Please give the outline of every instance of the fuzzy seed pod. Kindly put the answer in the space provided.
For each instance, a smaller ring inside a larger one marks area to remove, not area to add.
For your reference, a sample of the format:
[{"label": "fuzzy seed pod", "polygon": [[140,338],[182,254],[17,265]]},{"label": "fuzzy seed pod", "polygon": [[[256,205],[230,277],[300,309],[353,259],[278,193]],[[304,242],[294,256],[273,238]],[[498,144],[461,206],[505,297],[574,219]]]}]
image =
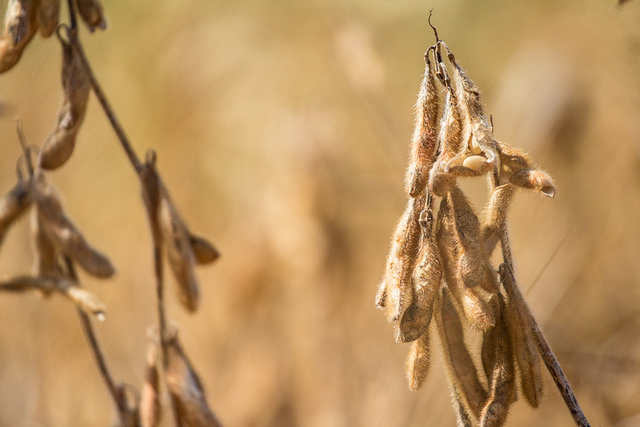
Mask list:
[{"label": "fuzzy seed pod", "polygon": [[430,340],[428,328],[426,329],[416,340],[412,342],[408,357],[406,364],[406,373],[410,389],[414,391],[418,390],[422,385],[427,376],[430,363]]},{"label": "fuzzy seed pod", "polygon": [[40,35],[46,38],[50,36],[54,33],[59,22],[60,8],[60,0],[38,0],[38,10],[37,17]]},{"label": "fuzzy seed pod", "polygon": [[506,316],[508,330],[513,346],[513,355],[518,367],[520,389],[526,400],[532,407],[537,408],[543,395],[543,383],[540,359],[536,343],[531,331],[532,325],[524,307],[516,301],[516,297],[511,290],[516,286],[511,273],[506,264],[502,264],[499,269],[499,277],[507,292],[508,300],[506,307]]},{"label": "fuzzy seed pod", "polygon": [[474,328],[485,331],[494,326],[495,322],[494,314],[485,301],[495,290],[495,286],[492,280],[491,274],[485,262],[480,245],[479,222],[459,188],[455,185],[452,190],[441,202],[436,233],[436,237],[447,285],[455,301],[460,307],[466,318]]},{"label": "fuzzy seed pod", "polygon": [[156,427],[160,425],[162,410],[160,398],[160,380],[158,364],[157,344],[151,341],[147,347],[147,360],[145,376],[145,380],[142,388],[139,409],[140,415],[140,419],[142,427]]},{"label": "fuzzy seed pod", "polygon": [[523,188],[535,190],[550,198],[554,198],[556,192],[554,183],[550,175],[543,171],[534,169],[522,169],[512,175],[510,179],[510,182],[515,185]]},{"label": "fuzzy seed pod", "polygon": [[479,381],[478,373],[464,341],[463,327],[452,300],[447,290],[443,289],[442,296],[436,300],[435,311],[436,323],[442,344],[448,379],[453,391],[456,404],[460,404],[465,410],[465,412],[472,415],[474,419],[478,419],[487,396],[487,392]]},{"label": "fuzzy seed pod", "polygon": [[491,195],[489,203],[486,210],[486,215],[481,234],[484,247],[484,252],[488,256],[492,253],[500,238],[500,234],[506,223],[506,218],[509,206],[514,192],[514,187],[510,184],[503,184],[493,189]]},{"label": "fuzzy seed pod", "polygon": [[418,255],[418,246],[420,238],[420,227],[419,220],[420,214],[424,208],[427,196],[423,193],[418,198],[410,199],[407,207],[397,226],[392,239],[392,245],[388,257],[383,283],[377,294],[376,301],[379,308],[385,307],[387,318],[390,322],[398,320],[413,300],[413,291],[411,279]]},{"label": "fuzzy seed pod", "polygon": [[96,28],[103,30],[107,29],[107,22],[104,16],[103,8],[100,0],[75,0],[80,16],[86,24],[90,32],[94,32]]},{"label": "fuzzy seed pod", "polygon": [[163,248],[167,255],[169,264],[177,283],[178,287],[179,300],[185,308],[191,312],[195,312],[198,307],[200,294],[197,280],[194,271],[196,260],[187,229],[177,210],[169,198],[167,192],[163,189],[158,210],[158,219],[162,237]]},{"label": "fuzzy seed pod", "polygon": [[0,38],[0,74],[12,68],[19,60],[24,50],[37,31],[38,27],[36,5],[37,7],[37,0],[10,0],[7,9],[5,17],[5,28],[4,32]]},{"label": "fuzzy seed pod", "polygon": [[64,212],[60,201],[54,187],[46,182],[43,175],[39,174],[34,177],[33,195],[37,210],[40,223],[43,229],[56,248],[59,253],[67,255],[75,261],[88,273],[99,278],[107,278],[112,276],[115,271],[109,259],[88,244],[84,237]]},{"label": "fuzzy seed pod", "polygon": [[509,405],[517,399],[512,351],[512,345],[506,320],[504,315],[505,311],[505,305],[502,295],[498,293],[491,300],[492,308],[497,315],[496,326],[483,334],[482,361],[489,385],[489,396],[481,414],[481,427],[503,426],[506,421]]},{"label": "fuzzy seed pod", "polygon": [[403,314],[398,331],[397,341],[408,342],[418,339],[427,329],[432,318],[433,306],[434,301],[440,290],[442,274],[438,249],[433,231],[433,220],[430,210],[424,210],[420,219],[422,231],[420,258],[413,273],[412,280],[414,298],[411,304]]},{"label": "fuzzy seed pod", "polygon": [[438,136],[438,142],[441,152],[430,171],[429,180],[429,189],[437,196],[444,196],[451,188],[455,183],[455,179],[447,170],[449,161],[461,150],[462,140],[462,126],[458,104],[458,101],[450,87],[445,96],[445,104],[440,123],[440,128]]},{"label": "fuzzy seed pod", "polygon": [[195,256],[195,258],[198,264],[208,264],[216,261],[220,256],[219,252],[209,241],[202,237],[191,234],[189,234],[189,239],[191,248]]},{"label": "fuzzy seed pod", "polygon": [[64,100],[57,114],[55,130],[45,139],[40,157],[40,165],[45,169],[55,169],[63,165],[70,157],[74,149],[78,132],[84,119],[91,86],[87,72],[78,54],[70,43],[60,39],[63,50],[62,82],[64,93]]},{"label": "fuzzy seed pod", "polygon": [[183,427],[217,427],[222,426],[208,405],[202,384],[198,376],[183,350],[178,340],[177,333],[174,332],[170,338],[165,343],[167,353],[166,380],[168,389],[176,409],[176,416]]},{"label": "fuzzy seed pod", "polygon": [[406,179],[406,190],[411,197],[417,197],[425,188],[436,151],[437,145],[438,102],[439,100],[434,73],[429,58],[429,50],[425,55],[425,72],[415,108],[415,128],[412,140],[411,157]]},{"label": "fuzzy seed pod", "polygon": [[0,244],[1,244],[10,226],[21,216],[26,212],[31,203],[31,196],[29,183],[19,179],[19,182],[5,195],[0,200]]}]

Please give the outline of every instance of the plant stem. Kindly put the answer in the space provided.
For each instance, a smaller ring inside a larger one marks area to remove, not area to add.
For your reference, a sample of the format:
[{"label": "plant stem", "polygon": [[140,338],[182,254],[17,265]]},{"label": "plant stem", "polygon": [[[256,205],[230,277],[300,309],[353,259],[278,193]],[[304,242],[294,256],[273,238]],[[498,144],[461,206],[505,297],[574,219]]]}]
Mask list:
[{"label": "plant stem", "polygon": [[585,415],[580,406],[567,378],[541,329],[537,323],[518,286],[513,271],[513,261],[506,224],[502,230],[500,238],[504,262],[507,268],[507,274],[510,276],[508,280],[503,280],[503,286],[509,286],[507,293],[516,299],[515,303],[520,306],[525,307],[524,311],[528,317],[531,331],[535,336],[539,352],[543,360],[577,425],[583,427],[589,427],[590,425]]}]

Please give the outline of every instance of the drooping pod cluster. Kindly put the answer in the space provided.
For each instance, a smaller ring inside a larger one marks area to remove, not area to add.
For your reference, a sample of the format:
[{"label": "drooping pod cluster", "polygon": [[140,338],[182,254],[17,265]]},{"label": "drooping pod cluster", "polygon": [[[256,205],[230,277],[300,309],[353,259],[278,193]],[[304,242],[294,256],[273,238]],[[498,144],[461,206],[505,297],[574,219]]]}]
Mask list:
[{"label": "drooping pod cluster", "polygon": [[[376,296],[376,306],[384,310],[388,320],[396,325],[395,341],[412,343],[406,367],[410,389],[417,390],[426,378],[429,365],[429,326],[433,317],[441,343],[453,401],[460,425],[500,426],[505,423],[509,407],[517,398],[517,382],[527,402],[534,407],[538,406],[542,393],[540,358],[524,310],[501,284],[512,279],[505,264],[497,272],[488,259],[499,241],[507,216],[515,188],[533,189],[548,197],[555,197],[555,185],[547,173],[534,167],[526,154],[495,139],[490,121],[483,109],[479,89],[461,68],[445,43],[438,39],[425,53],[425,71],[416,106],[416,123],[411,145],[411,155],[406,177],[407,207],[394,232],[383,278]],[[490,197],[483,218],[479,217],[458,184],[458,179],[485,176],[490,186]],[[473,349],[465,342],[465,334],[474,331],[483,335],[481,349]],[[479,370],[474,360],[481,360],[483,366]]]}]

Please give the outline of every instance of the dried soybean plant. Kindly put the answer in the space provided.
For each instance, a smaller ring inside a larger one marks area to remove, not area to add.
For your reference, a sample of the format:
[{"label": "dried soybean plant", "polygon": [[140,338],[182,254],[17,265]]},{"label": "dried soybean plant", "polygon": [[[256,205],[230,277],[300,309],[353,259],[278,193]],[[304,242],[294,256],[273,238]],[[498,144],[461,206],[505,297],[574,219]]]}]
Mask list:
[{"label": "dried soybean plant", "polygon": [[[62,46],[62,75],[63,101],[57,114],[55,127],[39,149],[27,145],[19,125],[18,130],[23,152],[17,164],[17,183],[0,201],[0,242],[13,223],[30,209],[34,259],[33,273],[1,281],[0,290],[14,293],[35,290],[46,296],[56,293],[64,296],[76,305],[83,328],[116,408],[119,426],[159,426],[162,413],[162,392],[166,390],[176,426],[220,426],[219,422],[207,403],[201,381],[179,342],[176,327],[168,328],[164,302],[164,253],[176,281],[179,300],[188,312],[195,312],[199,304],[199,287],[194,269],[196,265],[211,263],[219,257],[218,250],[205,239],[192,234],[182,218],[157,170],[155,153],[149,150],[144,162],[139,161],[92,71],[80,41],[77,13],[90,31],[107,28],[100,0],[68,0],[69,25],[59,23],[61,0],[10,0],[6,13],[5,28],[0,41],[0,72],[6,71],[17,64],[23,51],[38,31],[44,38],[55,34]],[[59,168],[67,163],[72,155],[85,114],[91,90],[96,95],[139,179],[152,236],[158,323],[149,339],[145,381],[140,392],[130,385],[116,383],[108,368],[104,354],[99,344],[90,315],[104,322],[106,308],[94,294],[81,287],[76,271],[76,265],[92,276],[103,279],[111,278],[115,270],[108,257],[92,246],[64,209],[59,191],[51,182],[46,171]]]},{"label": "dried soybean plant", "polygon": [[[535,167],[525,153],[494,138],[492,126],[483,110],[479,89],[466,75],[433,26],[437,42],[425,52],[425,71],[416,106],[416,123],[411,145],[410,161],[406,176],[407,207],[394,232],[383,278],[376,296],[376,306],[384,310],[387,319],[395,324],[395,342],[411,342],[406,369],[410,389],[417,390],[424,383],[430,364],[430,325],[433,316],[442,348],[453,405],[457,414],[458,425],[503,426],[506,422],[510,405],[518,399],[518,389],[528,404],[535,408],[540,404],[543,385],[540,356],[546,364],[577,424],[583,426],[588,425],[567,380],[520,292],[514,276],[506,224],[509,205],[517,188],[534,190],[552,199],[555,195],[554,182],[547,173]],[[457,183],[459,178],[485,176],[490,187],[490,197],[482,222]],[[488,261],[500,241],[503,262],[497,270]],[[482,334],[481,349],[472,348],[465,338],[470,333]],[[473,361],[481,360],[481,370]]]}]

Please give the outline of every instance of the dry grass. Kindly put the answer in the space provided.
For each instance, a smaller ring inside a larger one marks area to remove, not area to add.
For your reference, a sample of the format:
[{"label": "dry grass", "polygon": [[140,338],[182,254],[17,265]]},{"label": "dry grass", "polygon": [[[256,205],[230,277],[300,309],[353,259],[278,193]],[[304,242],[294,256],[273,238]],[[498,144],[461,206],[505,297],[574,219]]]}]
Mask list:
[{"label": "dry grass", "polygon": [[[420,392],[409,392],[402,368],[407,349],[392,342],[393,331],[371,304],[382,271],[391,229],[404,207],[403,176],[412,126],[412,107],[423,66],[421,54],[433,38],[426,25],[427,10],[434,5],[438,27],[483,92],[487,112],[494,113],[496,136],[526,150],[553,175],[559,192],[552,204],[526,193],[517,196],[511,208],[511,236],[518,280],[593,425],[630,425],[640,411],[640,332],[637,213],[640,209],[639,161],[638,1],[617,8],[614,1],[483,4],[469,1],[435,2],[280,3],[199,1],[194,3],[114,2],[107,9],[108,31],[83,38],[86,51],[138,153],[155,146],[164,180],[193,232],[211,237],[224,253],[217,267],[197,272],[202,287],[199,313],[191,318],[169,300],[168,307],[193,364],[199,369],[210,403],[225,425],[382,425],[454,425],[439,351],[434,351],[429,376]],[[87,288],[107,306],[109,319],[96,329],[116,377],[135,385],[143,381],[147,326],[154,323],[154,285],[150,238],[136,180],[92,97],[71,162],[53,175],[69,214],[111,260],[119,274],[107,283],[81,275]],[[73,311],[63,299],[2,295],[0,311],[2,425],[106,425],[116,418]],[[4,193],[14,184],[18,148],[13,117],[21,118],[28,141],[40,144],[52,130],[61,98],[59,49],[54,39],[33,39],[19,66],[0,78],[3,107],[0,183]],[[570,415],[545,374],[547,394],[535,412],[522,403],[512,405],[510,425],[571,425]],[[7,235],[0,250],[0,273],[8,278],[30,269],[29,221],[21,220]],[[482,183],[462,185],[474,207],[487,200]]]}]

